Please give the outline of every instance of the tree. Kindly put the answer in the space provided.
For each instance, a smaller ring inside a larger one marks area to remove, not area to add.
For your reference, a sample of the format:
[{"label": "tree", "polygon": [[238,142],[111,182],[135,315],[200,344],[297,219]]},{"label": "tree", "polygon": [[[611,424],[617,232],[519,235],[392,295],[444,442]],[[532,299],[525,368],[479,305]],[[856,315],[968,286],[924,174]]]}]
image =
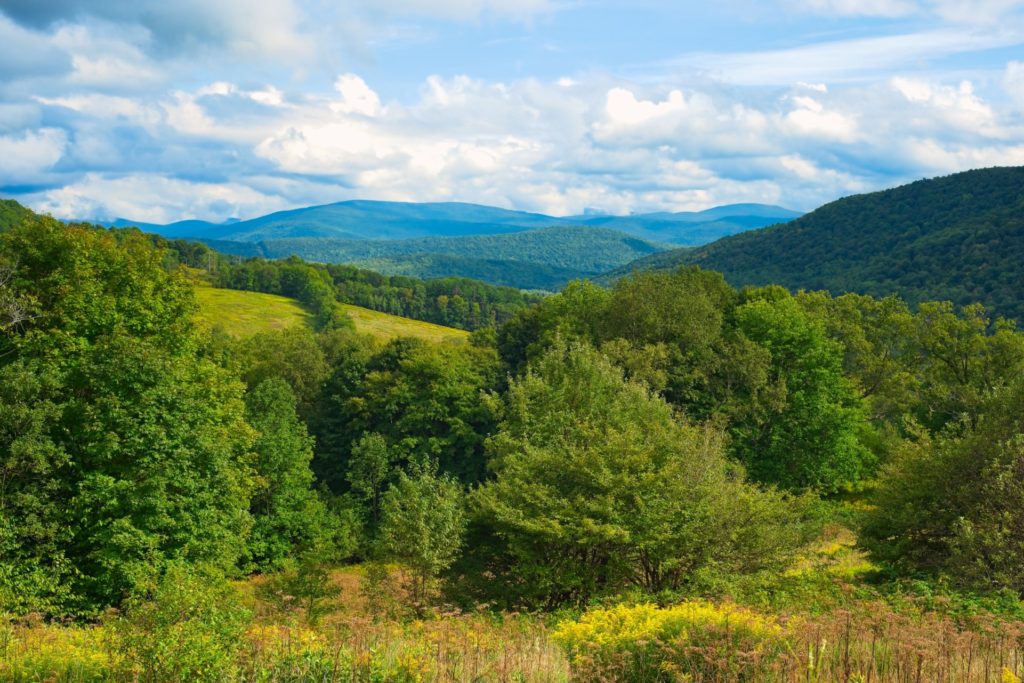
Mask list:
[{"label": "tree", "polygon": [[468,345],[433,345],[414,339],[396,339],[369,357],[357,352],[342,360],[327,385],[317,413],[316,434],[321,444],[317,468],[334,491],[345,492],[353,445],[368,433],[378,433],[386,439],[391,459],[400,467],[426,459],[438,462],[441,472],[453,474],[466,483],[477,481],[484,475],[483,441],[493,428],[494,415],[484,394],[498,384],[498,362],[494,350]]},{"label": "tree", "polygon": [[[249,466],[252,432],[245,422],[241,383],[198,354],[199,338],[190,319],[195,307],[190,284],[180,271],[164,269],[164,254],[136,231],[113,233],[87,226],[65,225],[48,218],[32,218],[0,235],[0,261],[17,265],[8,283],[12,296],[27,304],[32,315],[16,328],[6,330],[0,351],[0,373],[4,377],[5,424],[0,430],[0,463],[5,475],[0,503],[0,543],[19,566],[13,574],[0,568],[0,580],[38,589],[46,610],[89,613],[115,603],[176,559],[205,563],[231,571],[243,549],[251,520],[248,511],[252,472]],[[50,586],[36,582],[40,570],[50,572]]]},{"label": "tree", "polygon": [[917,419],[934,431],[940,431],[946,424],[966,418],[971,424],[976,423],[987,396],[1016,378],[1024,367],[1024,336],[1017,333],[1012,323],[1001,319],[992,324],[981,304],[965,306],[958,313],[950,302],[926,302],[921,305],[915,319],[914,339],[922,354],[920,370],[922,393]]},{"label": "tree", "polygon": [[369,507],[371,523],[375,526],[379,523],[381,500],[388,479],[392,472],[392,459],[389,453],[388,444],[384,437],[376,433],[369,433],[364,435],[352,447],[346,478],[352,491],[364,501]]},{"label": "tree", "polygon": [[246,395],[246,420],[258,433],[253,449],[256,486],[249,506],[253,517],[253,526],[248,545],[248,558],[253,568],[268,569],[277,567],[296,550],[311,547],[326,530],[327,510],[312,488],[313,476],[310,465],[313,455],[313,441],[295,412],[295,397],[288,384],[280,378],[271,378],[263,381]]},{"label": "tree", "polygon": [[871,469],[872,455],[858,440],[865,423],[861,402],[842,372],[842,346],[827,338],[823,322],[803,311],[794,299],[782,290],[778,292],[749,293],[750,300],[735,311],[737,326],[747,338],[768,352],[770,359],[768,383],[751,405],[748,413],[739,417],[730,427],[734,455],[746,465],[755,480],[792,489],[814,488],[829,493],[855,483]]},{"label": "tree", "polygon": [[1020,379],[985,399],[974,425],[969,418],[935,436],[922,431],[916,440],[907,442],[883,471],[873,510],[867,517],[861,532],[862,541],[875,557],[906,573],[945,574],[956,584],[980,590],[1010,589],[1024,595],[1024,472],[1024,383]]},{"label": "tree", "polygon": [[294,393],[300,407],[307,407],[317,395],[329,372],[324,355],[313,333],[306,326],[297,325],[280,331],[259,333],[239,342],[237,348],[237,364],[239,372],[250,388],[256,387],[264,380],[275,377],[286,381]]},{"label": "tree", "polygon": [[414,605],[421,613],[432,596],[437,577],[454,563],[460,551],[465,527],[464,495],[461,486],[451,476],[437,475],[430,466],[415,468],[411,475],[400,472],[396,481],[388,490],[382,502],[382,517],[379,530],[378,549],[385,558],[397,560],[409,570],[408,590]]},{"label": "tree", "polygon": [[761,492],[742,483],[742,472],[724,458],[721,436],[713,429],[679,424],[670,405],[638,382],[624,380],[621,371],[588,345],[561,343],[539,359],[522,378],[512,380],[503,423],[489,443],[493,476],[473,493],[475,520],[499,541],[486,567],[500,576],[512,597],[531,606],[553,607],[563,603],[583,604],[593,596],[635,585],[651,592],[678,588],[707,571],[745,572],[778,565],[799,543],[803,527],[795,507],[779,494]]}]

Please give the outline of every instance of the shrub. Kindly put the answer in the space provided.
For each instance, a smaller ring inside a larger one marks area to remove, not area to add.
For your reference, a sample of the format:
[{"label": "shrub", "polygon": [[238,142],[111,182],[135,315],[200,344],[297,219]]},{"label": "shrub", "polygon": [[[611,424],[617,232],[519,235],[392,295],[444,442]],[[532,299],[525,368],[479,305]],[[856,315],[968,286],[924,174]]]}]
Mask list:
[{"label": "shrub", "polygon": [[580,680],[655,681],[683,680],[706,681],[730,681],[759,680],[788,649],[787,632],[773,619],[734,605],[693,601],[665,608],[649,604],[630,606],[623,605],[589,611],[578,621],[562,622],[553,635],[569,652],[575,674]]},{"label": "shrub", "polygon": [[122,674],[129,679],[145,682],[169,681],[214,682],[232,679],[237,674],[238,645],[250,622],[250,613],[241,606],[236,591],[217,575],[207,575],[181,564],[171,566],[163,578],[147,595],[137,596],[127,602],[125,614],[114,623],[114,649],[121,657]]}]

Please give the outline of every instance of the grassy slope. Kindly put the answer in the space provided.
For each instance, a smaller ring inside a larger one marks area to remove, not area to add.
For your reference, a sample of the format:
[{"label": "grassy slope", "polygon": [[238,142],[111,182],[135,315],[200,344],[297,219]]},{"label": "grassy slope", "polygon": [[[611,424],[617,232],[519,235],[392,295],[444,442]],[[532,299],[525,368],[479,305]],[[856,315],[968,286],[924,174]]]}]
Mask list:
[{"label": "grassy slope", "polygon": [[469,338],[468,332],[431,323],[387,314],[348,304],[342,304],[342,308],[353,320],[358,332],[383,339],[389,339],[397,337],[416,337],[432,342],[461,342]]},{"label": "grassy slope", "polygon": [[309,325],[313,317],[295,300],[276,295],[216,288],[199,284],[195,290],[200,309],[197,317],[201,325],[209,327],[219,326],[231,336],[240,337],[268,331],[280,330],[296,325]]},{"label": "grassy slope", "polygon": [[[196,294],[200,309],[198,316],[200,324],[210,327],[219,324],[230,336],[241,337],[267,331],[284,329],[292,325],[310,325],[313,317],[295,300],[276,295],[216,288],[197,282]],[[379,312],[351,305],[343,304],[344,311],[353,319],[358,332],[384,340],[402,336],[419,338],[432,342],[460,342],[469,337],[465,331]]]}]

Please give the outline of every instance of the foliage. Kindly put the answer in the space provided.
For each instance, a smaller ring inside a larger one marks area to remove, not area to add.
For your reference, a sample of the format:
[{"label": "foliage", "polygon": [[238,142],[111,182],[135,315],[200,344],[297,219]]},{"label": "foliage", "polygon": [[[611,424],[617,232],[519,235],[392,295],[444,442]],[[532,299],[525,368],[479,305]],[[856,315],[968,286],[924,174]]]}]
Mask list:
[{"label": "foliage", "polygon": [[[49,610],[89,612],[118,602],[123,595],[154,577],[166,561],[181,557],[230,569],[240,555],[249,526],[248,502],[251,480],[248,449],[253,434],[244,421],[242,386],[225,371],[197,355],[198,340],[191,322],[194,305],[189,282],[178,272],[164,270],[163,254],[137,233],[110,233],[85,226],[66,226],[51,219],[35,218],[0,235],[0,260],[17,265],[10,287],[31,306],[31,318],[0,337],[0,372],[3,376],[4,408],[11,420],[0,431],[0,461],[5,472],[0,499],[0,537],[5,559],[14,561],[0,575],[17,583],[12,595],[26,588]],[[51,586],[38,581],[48,570]]]},{"label": "foliage", "polygon": [[376,526],[380,516],[381,499],[385,491],[385,486],[392,473],[393,462],[386,439],[378,433],[366,433],[352,446],[346,478],[352,492],[366,503],[369,509],[371,524]]},{"label": "foliage", "polygon": [[869,516],[862,531],[865,544],[878,557],[904,570],[947,574],[954,583],[984,590],[1009,589],[1024,596],[1024,572],[1020,560],[1024,551],[1024,421],[1024,382],[1018,381],[988,398],[976,425],[961,430],[953,429],[934,437],[924,433],[902,448],[884,473],[876,498],[876,510]]},{"label": "foliage", "polygon": [[237,593],[214,574],[205,574],[181,564],[172,564],[159,582],[149,590],[128,601],[124,614],[114,625],[114,648],[119,660],[120,673],[134,680],[151,682],[184,680],[218,682],[234,678],[239,671],[238,644],[249,625],[252,614],[239,605]]},{"label": "foliage", "polygon": [[461,486],[452,478],[435,474],[429,467],[422,467],[411,476],[401,471],[382,501],[382,514],[377,543],[378,552],[384,558],[400,562],[409,570],[408,592],[413,605],[421,612],[432,596],[437,577],[454,563],[461,549],[465,524],[464,496]]},{"label": "foliage", "polygon": [[289,558],[278,572],[270,575],[265,582],[259,586],[258,593],[263,599],[272,603],[282,612],[296,610],[301,611],[306,624],[315,624],[335,607],[329,603],[341,593],[341,589],[332,582],[330,574],[321,553],[311,549],[299,553],[297,559]]},{"label": "foliage", "polygon": [[569,650],[575,678],[585,681],[615,680],[632,682],[684,680],[705,681],[738,681],[769,680],[774,665],[789,651],[789,634],[776,620],[735,605],[694,601],[663,608],[648,604],[633,606],[622,605],[588,611],[577,621],[561,622],[553,637]]},{"label": "foliage", "polygon": [[276,377],[263,381],[246,395],[246,420],[258,433],[253,449],[255,456],[255,485],[250,504],[253,526],[248,545],[248,559],[251,569],[268,569],[280,566],[296,549],[309,548],[323,542],[326,528],[324,521],[328,514],[327,508],[312,489],[313,477],[310,465],[313,455],[313,441],[295,412],[295,397],[287,383]]},{"label": "foliage", "polygon": [[288,383],[301,407],[308,405],[318,393],[329,372],[323,352],[312,332],[308,328],[296,326],[280,331],[258,333],[235,344],[235,363],[239,372],[250,388],[254,388],[266,379],[279,378]]},{"label": "foliage", "polygon": [[857,439],[865,424],[859,399],[842,373],[842,347],[826,337],[824,324],[801,310],[799,304],[787,295],[772,301],[748,292],[749,300],[735,310],[737,325],[746,337],[766,350],[770,358],[766,385],[762,390],[762,398],[730,427],[735,440],[733,452],[748,468],[753,478],[792,489],[813,488],[825,492],[833,492],[860,479],[870,471],[870,453]]},{"label": "foliage", "polygon": [[483,484],[474,494],[477,520],[497,537],[499,551],[487,568],[501,575],[509,592],[531,605],[575,604],[634,585],[651,592],[679,588],[704,570],[741,573],[778,565],[802,542],[802,523],[798,505],[773,492],[762,492],[743,484],[742,474],[726,462],[719,435],[712,429],[678,424],[669,405],[636,382],[629,381],[600,354],[585,346],[557,344],[520,379],[511,380],[504,422],[489,443],[494,479]]},{"label": "foliage", "polygon": [[484,474],[483,440],[494,427],[493,409],[481,395],[498,384],[499,365],[493,350],[469,345],[430,345],[414,339],[398,339],[377,350],[355,342],[337,363],[333,374],[326,383],[312,425],[319,444],[316,469],[322,480],[339,494],[348,490],[347,474],[353,445],[367,433],[381,434],[386,440],[391,458],[400,469],[413,461],[434,460],[442,472],[451,473],[467,483],[479,480]]}]

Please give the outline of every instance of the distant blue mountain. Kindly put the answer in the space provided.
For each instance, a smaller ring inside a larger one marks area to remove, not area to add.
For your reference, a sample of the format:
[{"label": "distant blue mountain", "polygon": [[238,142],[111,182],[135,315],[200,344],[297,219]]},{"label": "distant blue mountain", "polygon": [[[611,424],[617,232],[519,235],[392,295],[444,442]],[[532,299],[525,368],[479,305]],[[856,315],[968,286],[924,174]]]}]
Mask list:
[{"label": "distant blue mountain", "polygon": [[234,220],[219,224],[196,220],[188,220],[162,225],[119,219],[112,224],[117,227],[133,226],[171,238],[187,238],[241,242],[256,242],[293,238],[330,238],[354,240],[391,240],[427,237],[454,237],[513,233],[544,227],[569,226],[592,226],[612,229],[647,240],[688,246],[708,243],[721,237],[793,219],[801,214],[781,207],[757,204],[736,204],[695,212],[669,213],[665,212],[625,216],[595,215],[559,217],[464,203],[408,203],[355,200],[278,212],[248,220]]}]

